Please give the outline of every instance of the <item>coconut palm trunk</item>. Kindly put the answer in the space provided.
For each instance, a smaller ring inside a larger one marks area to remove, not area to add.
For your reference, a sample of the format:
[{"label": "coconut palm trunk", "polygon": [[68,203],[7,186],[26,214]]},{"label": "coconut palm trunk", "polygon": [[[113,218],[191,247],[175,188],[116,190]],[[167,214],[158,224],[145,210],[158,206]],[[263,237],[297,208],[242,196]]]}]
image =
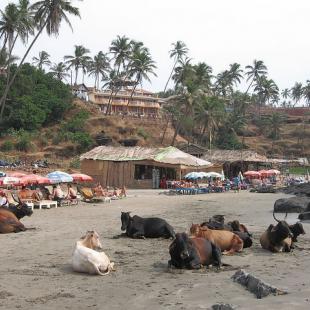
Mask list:
[{"label": "coconut palm trunk", "polygon": [[176,139],[177,136],[179,132],[181,125],[181,121],[178,121],[177,125],[176,126],[173,138],[171,144],[171,146],[174,146]]},{"label": "coconut palm trunk", "polygon": [[16,78],[17,75],[21,69],[21,67],[33,46],[42,32],[43,30],[46,26],[51,16],[50,14],[49,16],[39,30],[37,34],[34,38],[23,57],[18,66],[12,78],[6,86],[3,94],[0,100],[0,105],[1,109],[0,116],[0,122],[2,121],[3,117],[4,110],[5,104],[7,97],[9,91]]},{"label": "coconut palm trunk", "polygon": [[165,137],[169,124],[170,119],[168,115],[167,118],[167,120],[164,130],[161,140],[160,144],[161,142],[161,146],[162,145],[164,141]]},{"label": "coconut palm trunk", "polygon": [[172,76],[177,63],[177,61],[175,61],[174,65],[167,81],[164,89],[164,93],[165,93],[167,88]]}]

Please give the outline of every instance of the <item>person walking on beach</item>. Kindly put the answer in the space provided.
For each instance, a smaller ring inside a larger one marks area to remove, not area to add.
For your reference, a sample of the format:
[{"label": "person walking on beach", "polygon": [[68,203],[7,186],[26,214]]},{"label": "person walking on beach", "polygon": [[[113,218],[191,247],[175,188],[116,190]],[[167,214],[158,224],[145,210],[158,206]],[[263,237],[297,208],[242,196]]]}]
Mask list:
[{"label": "person walking on beach", "polygon": [[241,184],[239,176],[235,176],[237,177],[234,177],[233,181],[234,185],[234,190],[235,194],[237,191],[239,194]]}]

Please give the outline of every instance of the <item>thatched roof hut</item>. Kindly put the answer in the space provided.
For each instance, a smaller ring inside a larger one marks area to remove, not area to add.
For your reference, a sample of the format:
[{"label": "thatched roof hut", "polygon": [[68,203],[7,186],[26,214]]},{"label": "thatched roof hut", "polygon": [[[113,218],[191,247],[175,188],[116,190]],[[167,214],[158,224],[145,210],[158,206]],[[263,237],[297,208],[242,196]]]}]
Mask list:
[{"label": "thatched roof hut", "polygon": [[247,170],[256,170],[260,167],[264,167],[270,164],[267,157],[259,154],[254,151],[248,150],[215,150],[211,152],[207,152],[202,158],[210,161],[216,165],[221,165],[225,175],[230,177],[238,175],[239,171],[244,172]]},{"label": "thatched roof hut", "polygon": [[122,147],[100,146],[80,156],[82,172],[90,175],[96,180],[107,186],[127,186],[133,188],[156,188],[160,179],[164,177],[170,179],[181,179],[183,175],[189,171],[196,170],[202,171],[212,165],[209,161],[203,160],[181,151],[175,147],[157,148],[133,147]]}]

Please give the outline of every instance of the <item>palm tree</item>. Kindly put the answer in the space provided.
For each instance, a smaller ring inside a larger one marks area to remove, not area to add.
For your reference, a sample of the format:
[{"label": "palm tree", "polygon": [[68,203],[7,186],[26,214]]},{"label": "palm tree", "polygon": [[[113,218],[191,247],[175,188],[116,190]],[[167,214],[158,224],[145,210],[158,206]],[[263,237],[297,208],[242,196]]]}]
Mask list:
[{"label": "palm tree", "polygon": [[270,128],[270,137],[274,140],[276,140],[280,138],[280,134],[281,126],[282,126],[285,119],[285,116],[279,113],[275,112],[274,112],[270,115],[265,116],[265,119],[269,128]]},{"label": "palm tree", "polygon": [[290,90],[291,89],[286,88],[282,90],[281,95],[285,100],[289,98],[290,98],[291,95]]},{"label": "palm tree", "polygon": [[131,57],[129,71],[129,76],[130,78],[134,78],[134,85],[132,89],[130,97],[127,104],[127,109],[130,102],[131,101],[137,86],[142,83],[144,79],[150,82],[149,74],[151,74],[155,76],[157,76],[155,72],[154,71],[156,68],[155,62],[153,61],[151,56],[148,51],[147,51],[143,49],[141,50],[136,50],[134,54]]},{"label": "palm tree", "polygon": [[89,66],[89,75],[95,77],[95,81],[94,88],[99,89],[100,76],[101,76],[101,80],[105,80],[107,76],[106,74],[108,73],[110,68],[108,56],[101,51],[96,55],[95,55]]},{"label": "palm tree", "polygon": [[247,75],[247,83],[250,79],[251,81],[251,82],[248,87],[245,94],[247,94],[253,83],[254,82],[258,83],[261,77],[267,75],[267,68],[262,60],[254,60],[253,62],[253,66],[249,65],[248,64],[245,68],[248,70],[245,74]]},{"label": "palm tree", "polygon": [[54,77],[61,81],[61,80],[65,80],[70,76],[67,72],[67,66],[62,62],[57,63],[59,64],[54,64],[50,67],[50,71],[49,73]]},{"label": "palm tree", "polygon": [[209,139],[209,147],[211,151],[212,142],[215,129],[217,128],[223,119],[225,112],[225,104],[224,100],[214,96],[210,97],[211,96],[204,96],[198,103],[194,108],[194,119],[197,123],[201,125],[200,138],[200,143],[202,143],[206,130],[208,131]]},{"label": "palm tree", "polygon": [[202,62],[203,63],[198,63],[198,64],[194,66],[195,74],[195,83],[196,83],[200,86],[202,90],[207,92],[208,93],[210,92],[212,84],[211,82],[212,74],[212,68],[208,65],[206,63]]},{"label": "palm tree", "polygon": [[88,54],[90,51],[88,49],[81,45],[75,45],[74,55],[73,56],[71,55],[64,56],[65,63],[67,64],[68,68],[72,68],[73,67],[75,71],[75,85],[77,84],[78,74],[78,72],[80,68],[84,69],[86,66],[86,65],[91,58],[85,54]]},{"label": "palm tree", "polygon": [[184,58],[182,57],[186,57],[188,52],[188,48],[187,48],[185,43],[181,41],[177,41],[177,42],[172,44],[173,48],[169,53],[170,53],[170,58],[173,58],[174,60],[174,64],[170,74],[167,82],[165,86],[164,91],[165,92],[168,86],[170,79],[171,79],[174,72],[176,65]]},{"label": "palm tree", "polygon": [[42,0],[34,3],[26,12],[24,10],[25,15],[29,12],[34,12],[34,20],[37,26],[38,31],[29,46],[26,52],[22,58],[18,66],[9,82],[6,87],[2,96],[0,100],[0,107],[2,106],[1,110],[0,121],[2,119],[5,102],[9,91],[15,79],[21,68],[21,67],[33,46],[44,29],[46,29],[48,35],[58,35],[61,23],[64,20],[69,26],[72,30],[72,27],[70,21],[67,15],[68,14],[80,17],[79,9],[72,6],[70,0]]},{"label": "palm tree", "polygon": [[230,74],[228,70],[226,70],[219,73],[216,78],[215,86],[215,90],[216,94],[223,96],[224,98],[228,96],[227,95],[232,93],[233,91],[232,86],[233,88],[233,85]]},{"label": "palm tree", "polygon": [[33,62],[33,64],[37,65],[38,69],[41,71],[44,65],[49,66],[51,65],[51,61],[49,59],[50,55],[45,51],[41,51],[40,53],[39,51],[39,55],[38,57],[34,57],[32,58]]},{"label": "palm tree", "polygon": [[262,76],[258,81],[258,82],[255,86],[254,91],[257,92],[259,99],[259,104],[261,105],[265,105],[265,104],[270,102],[270,100],[277,98],[278,98],[279,92],[278,86],[276,84],[272,79],[268,79],[264,76]]},{"label": "palm tree", "polygon": [[294,106],[300,101],[303,95],[303,87],[302,83],[300,83],[296,82],[294,86],[291,89],[291,97],[295,102]]},{"label": "palm tree", "polygon": [[305,98],[306,102],[310,108],[310,80],[306,80],[308,81],[305,83],[307,83],[303,88],[303,97]]},{"label": "palm tree", "polygon": [[242,76],[243,70],[239,68],[241,65],[237,63],[232,63],[234,64],[230,64],[230,68],[228,72],[229,74],[230,83],[236,85],[241,83],[241,79],[243,79],[243,74]]},{"label": "palm tree", "polygon": [[187,80],[193,77],[195,73],[195,69],[194,68],[191,64],[191,59],[187,58],[183,59],[182,59],[178,62],[179,66],[175,67],[174,73],[172,76],[173,81],[174,80],[176,89],[185,85]]},{"label": "palm tree", "polygon": [[130,39],[125,36],[120,37],[119,34],[116,39],[111,42],[110,53],[112,53],[114,61],[114,63],[117,68],[117,76],[120,72],[122,66],[123,71],[127,70],[126,69],[126,62],[128,62],[130,58],[132,50],[132,41],[130,41]]}]

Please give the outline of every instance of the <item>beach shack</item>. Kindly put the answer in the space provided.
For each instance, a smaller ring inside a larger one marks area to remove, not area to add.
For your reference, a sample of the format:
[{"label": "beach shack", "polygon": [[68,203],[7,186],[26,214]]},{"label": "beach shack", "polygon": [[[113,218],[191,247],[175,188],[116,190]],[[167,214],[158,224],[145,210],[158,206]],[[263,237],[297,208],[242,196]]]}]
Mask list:
[{"label": "beach shack", "polygon": [[203,171],[212,165],[209,161],[203,160],[181,151],[174,147],[156,148],[138,147],[125,147],[99,146],[80,156],[81,164],[81,168],[82,172],[91,176],[103,186],[116,186],[118,187],[125,186],[129,188],[158,188],[160,180],[164,178],[167,180],[181,180],[186,173],[193,171]]},{"label": "beach shack", "polygon": [[266,156],[262,155],[250,150],[214,150],[210,153],[211,152],[207,152],[202,158],[212,162],[214,166],[214,170],[220,171],[222,169],[224,172],[225,176],[230,177],[236,176],[240,171],[244,172],[248,170],[258,170],[262,168],[266,168],[271,165]]}]

